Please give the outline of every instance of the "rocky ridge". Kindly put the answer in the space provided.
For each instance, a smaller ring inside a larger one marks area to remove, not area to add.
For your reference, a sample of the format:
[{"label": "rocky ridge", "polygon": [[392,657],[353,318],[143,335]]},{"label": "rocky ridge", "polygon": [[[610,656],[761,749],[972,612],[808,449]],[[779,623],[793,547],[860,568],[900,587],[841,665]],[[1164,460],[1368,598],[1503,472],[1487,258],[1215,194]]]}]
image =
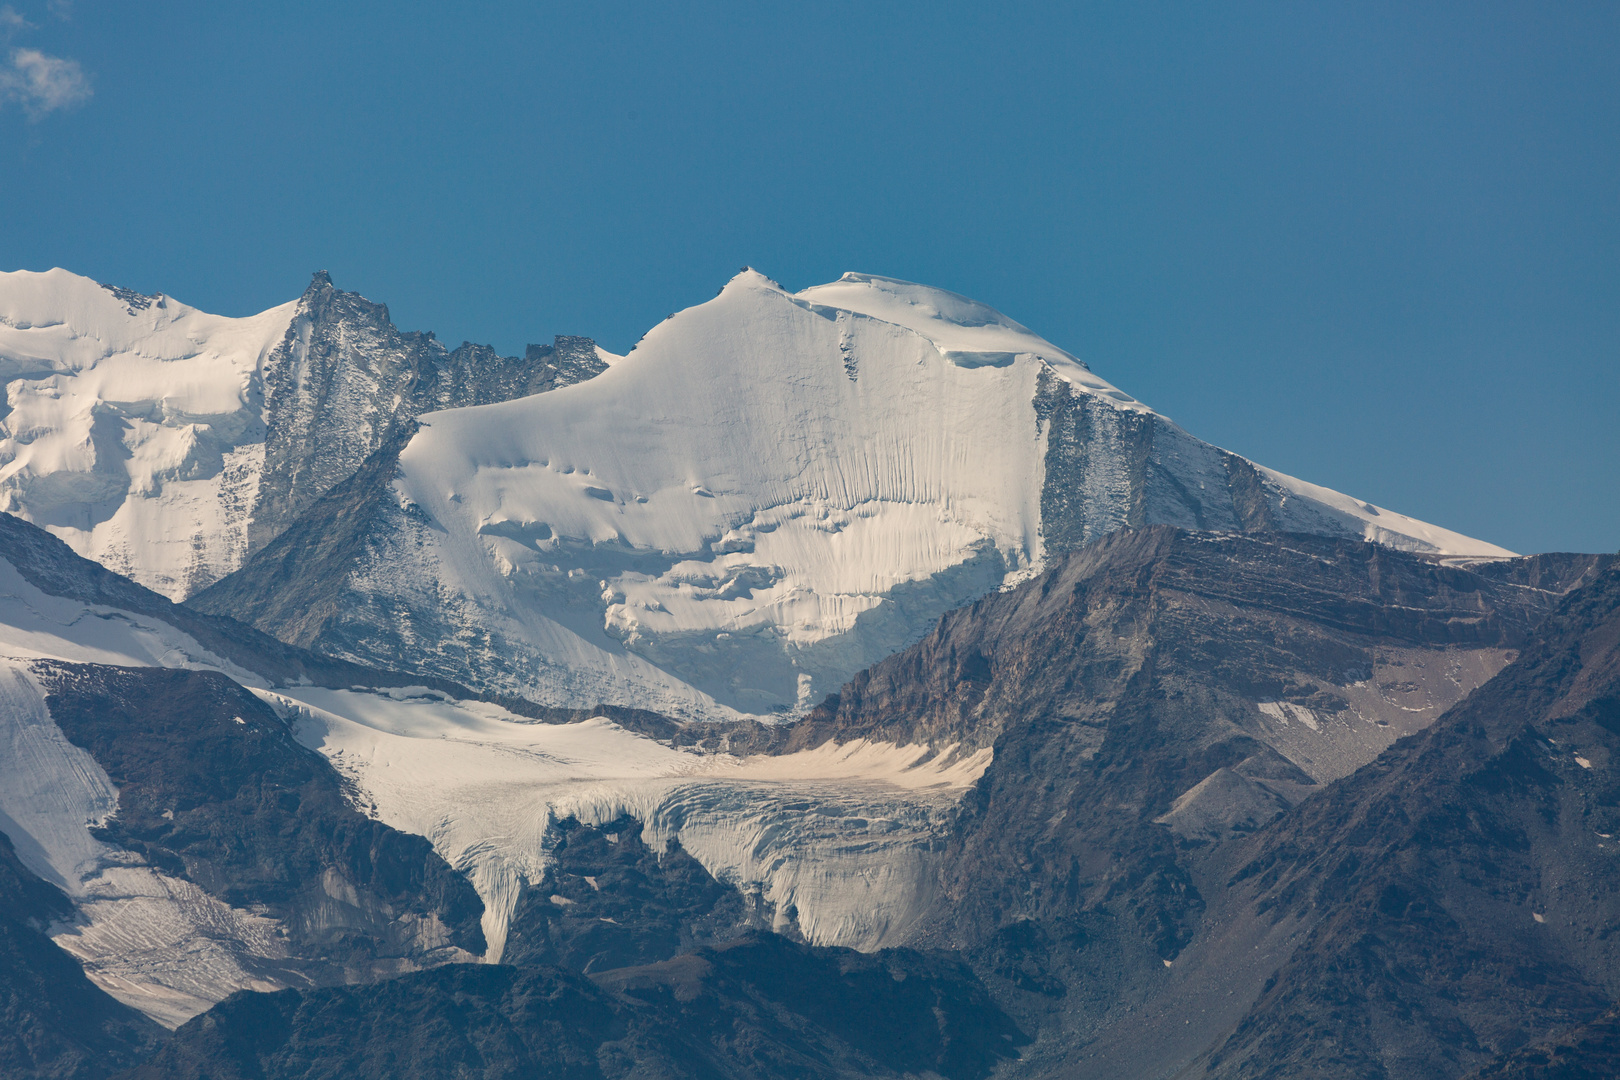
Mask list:
[{"label": "rocky ridge", "polygon": [[[921,921],[920,943],[965,950],[1008,1009],[1042,1036],[1029,1052],[1031,1076],[1097,1068],[1104,1075],[1155,1075],[1181,1052],[1195,1058],[1223,1015],[1195,997],[1164,1004],[1166,978],[1211,977],[1201,942],[1230,922],[1252,926],[1228,905],[1222,868],[1248,837],[1272,835],[1309,807],[1336,820],[1339,782],[1417,735],[1537,640],[1539,623],[1569,594],[1613,575],[1609,556],[1542,556],[1464,569],[1371,545],[1304,536],[1207,536],[1160,528],[1118,533],[1054,565],[1044,576],[951,614],[920,644],[873,667],[789,731],[789,747],[862,738],[927,741],[945,756],[989,744],[995,759],[965,803],[962,825],[941,865],[938,903]],[[1155,1042],[1144,1026],[1168,1014],[1206,1017],[1181,1040]],[[1155,1066],[1139,1052],[1147,1044],[1171,1046]],[[1101,1061],[1076,1049],[1100,1042],[1111,1048]]]},{"label": "rocky ridge", "polygon": [[211,316],[163,295],[146,296],[54,270],[0,274],[0,380],[7,390],[0,405],[0,508],[55,531],[78,551],[176,600],[192,594],[238,567],[420,412],[500,401],[589,377],[605,367],[589,339],[562,337],[513,359],[471,342],[449,351],[428,333],[404,333],[393,327],[386,307],[339,289],[320,271],[299,299],[244,319]]}]

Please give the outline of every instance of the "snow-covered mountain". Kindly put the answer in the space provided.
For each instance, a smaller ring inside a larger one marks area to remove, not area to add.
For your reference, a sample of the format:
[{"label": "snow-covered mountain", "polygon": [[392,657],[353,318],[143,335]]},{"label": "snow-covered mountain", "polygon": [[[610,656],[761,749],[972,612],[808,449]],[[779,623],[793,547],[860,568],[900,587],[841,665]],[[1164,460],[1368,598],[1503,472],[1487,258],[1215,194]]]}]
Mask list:
[{"label": "snow-covered mountain", "polygon": [[1050,557],[1123,527],[1159,523],[1215,531],[1283,530],[1368,539],[1434,556],[1503,557],[1504,550],[1269,470],[1198,440],[1091,372],[1080,360],[996,311],[946,291],[858,273],[795,294],[747,269],[710,301],[666,319],[620,360],[575,337],[510,360],[471,344],[448,352],[429,335],[397,331],[386,310],[317,276],[301,299],[249,319],[224,319],[57,271],[0,278],[0,364],[5,364],[9,413],[0,420],[0,502],[58,534],[80,551],[173,597],[246,619],[283,639],[369,665],[415,670],[549,704],[613,703],[693,718],[800,712],[862,668],[913,641],[947,609],[1036,573]]},{"label": "snow-covered mountain", "polygon": [[301,298],[245,319],[209,315],[164,295],[146,296],[59,270],[0,274],[0,378],[7,390],[0,411],[0,507],[54,531],[80,552],[177,600],[231,572],[420,411],[501,400],[589,376],[604,367],[590,341],[564,337],[517,360],[469,343],[449,352],[428,334],[399,333],[384,308],[336,288],[319,272]]},{"label": "snow-covered mountain", "polygon": [[[555,874],[559,821],[604,828],[629,819],[657,857],[684,851],[721,894],[748,896],[747,919],[820,944],[875,948],[904,940],[935,891],[935,865],[964,790],[990,763],[989,750],[953,754],[862,739],[775,756],[744,756],[671,745],[601,718],[546,724],[445,686],[319,658],[216,616],[198,615],[78,557],[31,525],[0,514],[0,823],[26,869],[64,893],[75,914],[49,933],[108,994],[172,1027],[235,991],[362,981],[449,961],[501,958],[511,940],[532,953],[545,926],[521,908]],[[708,933],[719,937],[742,928],[711,918]]]},{"label": "snow-covered mountain", "polygon": [[[1016,994],[1042,994],[1048,1043],[1061,1052],[1100,1001],[1164,991],[1172,967],[1226,980],[1230,966],[1197,950],[1203,898],[1188,884],[1253,834],[1439,716],[1535,643],[1535,627],[1573,591],[1613,571],[1609,557],[1554,555],[1455,566],[1349,539],[1123,530],[1063,557],[1035,579],[951,613],[922,642],[867,670],[797,725],[675,723],[651,717],[525,715],[456,688],[324,658],[167,600],[86,560],[36,527],[0,514],[0,822],[23,871],[60,890],[66,912],[31,929],[68,951],[96,986],[171,1027],[236,991],[368,982],[475,957],[528,967],[546,962],[592,973],[668,960],[678,952],[770,928],[814,945],[955,947]],[[1572,777],[1586,778],[1600,750],[1548,744]],[[737,754],[692,740],[733,732]],[[1241,969],[1255,986],[1281,960]],[[1222,1013],[1188,1037],[1230,1031]],[[1580,816],[1581,842],[1607,822]]]},{"label": "snow-covered mountain", "polygon": [[[946,610],[1036,572],[1047,558],[1125,526],[1160,523],[1220,531],[1285,530],[1372,539],[1411,551],[1490,558],[1507,551],[1276,473],[1200,441],[1095,375],[1075,357],[995,311],[945,291],[857,273],[795,295],[754,271],[742,271],[713,300],[670,317],[598,377],[549,394],[430,414],[400,455],[387,498],[350,491],[307,532],[294,531],[196,601],[211,610],[240,612],[278,636],[363,662],[415,668],[548,702],[604,701],[694,716],[801,711],[866,665],[910,643]],[[343,548],[342,565],[310,559],[312,549]]]},{"label": "snow-covered mountain", "polygon": [[961,296],[864,274],[794,293],[749,270],[617,358],[576,337],[511,358],[396,330],[385,309],[318,276],[297,302],[233,320],[57,272],[0,276],[0,500],[40,526],[0,513],[0,1013],[0,1073],[97,1079],[144,1057],[143,1075],[305,1074],[350,1040],[391,1076],[403,1032],[422,1068],[508,1068],[537,1029],[626,1073],[655,1060],[609,1016],[668,1014],[684,1032],[742,1054],[736,1075],[809,1075],[798,1065],[761,1066],[761,1039],[808,1046],[835,999],[871,1044],[950,1036],[892,1070],[980,1080],[1017,1045],[1021,1075],[1161,1076],[1191,1068],[1252,1080],[1297,1057],[1324,1075],[1450,1075],[1613,1007],[1617,891],[1544,884],[1611,881],[1620,723],[1620,582],[1613,557],[1508,552],[1271,471],[1197,440],[1024,327]]}]

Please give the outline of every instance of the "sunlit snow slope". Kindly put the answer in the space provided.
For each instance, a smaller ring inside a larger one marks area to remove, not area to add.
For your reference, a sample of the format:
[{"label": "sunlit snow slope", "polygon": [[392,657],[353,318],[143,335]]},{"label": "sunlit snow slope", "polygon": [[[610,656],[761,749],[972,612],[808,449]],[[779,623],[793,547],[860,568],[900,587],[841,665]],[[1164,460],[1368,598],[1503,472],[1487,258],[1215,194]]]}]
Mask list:
[{"label": "sunlit snow slope", "polygon": [[241,563],[247,552],[247,528],[264,451],[264,425],[255,389],[260,366],[286,334],[297,303],[284,304],[251,318],[235,319],[206,314],[165,296],[151,297],[108,287],[60,270],[0,274],[0,379],[5,385],[5,404],[0,406],[0,509],[19,514],[59,534],[83,554],[173,596],[195,577],[214,578]]},{"label": "sunlit snow slope", "polygon": [[530,346],[525,358],[500,358],[489,347],[466,344],[450,352],[428,334],[402,333],[391,325],[386,307],[337,289],[319,272],[301,298],[245,319],[205,314],[164,295],[146,296],[57,270],[0,274],[0,508],[49,529],[80,552],[176,600],[190,595],[234,570],[424,410],[505,400],[592,375],[604,365],[588,339],[559,338],[556,346]]},{"label": "sunlit snow slope", "polygon": [[[652,662],[727,707],[755,713],[801,707],[915,637],[942,612],[1039,568],[1044,557],[1127,525],[1158,522],[1208,529],[1282,528],[1370,538],[1419,551],[1499,557],[1506,551],[1259,468],[1195,439],[1099,378],[1069,354],[991,309],[945,291],[859,274],[792,295],[757,272],[743,271],[712,301],[679,313],[650,331],[630,355],[593,380],[544,396],[428,415],[400,459],[400,521],[358,587],[379,612],[389,596],[431,593],[465,605],[459,623],[473,634],[499,634],[480,656],[516,657],[501,688],[546,697],[565,676],[575,693],[680,711],[666,688],[638,687],[624,651]],[[473,682],[490,676],[429,646],[434,671]]]},{"label": "sunlit snow slope", "polygon": [[1287,530],[1361,538],[1432,554],[1495,557],[1503,550],[1277,473],[1195,439],[1033,332],[981,304],[941,290],[858,273],[793,295],[753,270],[741,273],[713,300],[666,319],[621,361],[574,337],[511,358],[394,329],[385,308],[316,276],[300,300],[247,319],[224,319],[57,271],[0,275],[0,373],[8,392],[0,425],[0,506],[48,528],[83,553],[176,599],[218,583],[197,602],[313,648],[375,666],[415,670],[552,704],[630,704],[688,718],[801,711],[867,665],[914,640],[945,611],[1036,571],[1047,557],[1124,527],[1158,523],[1215,531]]}]

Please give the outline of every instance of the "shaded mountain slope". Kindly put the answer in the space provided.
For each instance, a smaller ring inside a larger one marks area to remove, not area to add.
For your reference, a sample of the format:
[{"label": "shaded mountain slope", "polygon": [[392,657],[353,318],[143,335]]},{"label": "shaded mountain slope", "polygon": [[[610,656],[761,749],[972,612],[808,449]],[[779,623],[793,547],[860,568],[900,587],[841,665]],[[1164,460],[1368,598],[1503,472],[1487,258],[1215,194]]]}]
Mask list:
[{"label": "shaded mountain slope", "polygon": [[[772,928],[774,914],[758,893],[746,893],[735,886],[721,883],[671,837],[661,851],[647,845],[642,823],[627,815],[594,827],[570,818],[556,823],[553,862],[543,888],[526,890],[514,909],[504,961],[519,964],[551,964],[587,973],[660,962],[697,947]],[[789,923],[778,932],[793,932]]]},{"label": "shaded mountain slope", "polygon": [[1594,579],[1612,559],[1595,556],[1537,556],[1470,570],[1368,544],[1296,535],[1209,536],[1159,528],[1118,533],[1063,560],[1038,579],[950,614],[918,645],[869,669],[789,732],[789,747],[864,738],[926,741],[946,754],[992,744],[995,759],[965,803],[963,824],[942,868],[925,941],[964,949],[1010,1008],[1043,1031],[1031,1067],[1059,1071],[1079,1067],[1072,1053],[1122,1022],[1134,1034],[1121,1044],[1151,1041],[1130,1013],[1197,961],[1185,952],[1223,913],[1220,869],[1234,844],[1373,759],[1400,736],[1419,731],[1536,640],[1536,627],[1569,589]]},{"label": "shaded mountain slope", "polygon": [[327,625],[340,617],[345,603],[346,581],[354,566],[367,555],[367,535],[395,498],[390,486],[398,465],[398,454],[418,428],[414,422],[403,424],[349,476],[333,485],[254,554],[242,567],[187,599],[186,606],[196,611],[237,618],[282,641],[305,648],[329,647]]},{"label": "shaded mountain slope", "polygon": [[1244,1021],[1220,1048],[1212,1074],[1231,1077],[1332,1076],[1448,1077],[1560,1028],[1596,1019],[1620,993],[1620,636],[1620,569],[1609,569],[1560,608],[1517,661],[1424,733],[1397,745],[1374,764],[1293,812],[1255,842],[1234,883],[1254,894],[1254,915],[1303,928],[1298,947]]},{"label": "shaded mountain slope", "polygon": [[15,515],[0,513],[0,558],[11,565],[24,580],[44,594],[153,618],[180,631],[217,657],[277,684],[306,682],[328,686],[372,685],[377,686],[427,685],[466,697],[472,693],[446,681],[367,668],[289,645],[225,615],[205,614],[173,601],[76,553],[65,542]]},{"label": "shaded mountain slope", "polygon": [[1615,1008],[1594,1020],[1527,1047],[1511,1052],[1485,1068],[1471,1074],[1463,1080],[1608,1080],[1614,1076],[1620,1059],[1620,1008]]},{"label": "shaded mountain slope", "polygon": [[72,919],[72,904],[65,896],[22,866],[8,837],[0,832],[0,1074],[15,1080],[74,1077],[80,1080],[98,1080],[149,1053],[162,1033],[156,1024],[106,994],[87,979],[75,960],[51,941],[43,931],[54,920]]},{"label": "shaded mountain slope", "polygon": [[183,1028],[153,1060],[123,1075],[128,1080],[255,1080],[480,1077],[552,1076],[596,1080],[637,1077],[720,1078],[935,1075],[955,1080],[975,1080],[1013,1052],[1019,1036],[965,967],[955,962],[900,950],[874,955],[811,949],[770,934],[688,954],[662,965],[605,972],[590,979],[546,967],[452,966],[371,986],[233,997]]}]

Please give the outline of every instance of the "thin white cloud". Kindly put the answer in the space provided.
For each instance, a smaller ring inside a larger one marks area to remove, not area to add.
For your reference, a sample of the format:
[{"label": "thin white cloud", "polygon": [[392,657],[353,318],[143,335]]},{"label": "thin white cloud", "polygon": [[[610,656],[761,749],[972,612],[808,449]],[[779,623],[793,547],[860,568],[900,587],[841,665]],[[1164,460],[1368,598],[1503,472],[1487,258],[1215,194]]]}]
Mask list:
[{"label": "thin white cloud", "polygon": [[61,20],[66,21],[71,19],[73,11],[73,0],[48,0],[47,8],[51,15]]},{"label": "thin white cloud", "polygon": [[48,113],[77,105],[90,97],[92,93],[90,82],[77,61],[50,56],[36,49],[18,48],[11,51],[8,64],[0,68],[0,101],[15,101],[35,120]]},{"label": "thin white cloud", "polygon": [[35,25],[31,23],[11,5],[7,4],[0,7],[0,39],[8,38],[14,34],[25,30],[36,29]]}]

